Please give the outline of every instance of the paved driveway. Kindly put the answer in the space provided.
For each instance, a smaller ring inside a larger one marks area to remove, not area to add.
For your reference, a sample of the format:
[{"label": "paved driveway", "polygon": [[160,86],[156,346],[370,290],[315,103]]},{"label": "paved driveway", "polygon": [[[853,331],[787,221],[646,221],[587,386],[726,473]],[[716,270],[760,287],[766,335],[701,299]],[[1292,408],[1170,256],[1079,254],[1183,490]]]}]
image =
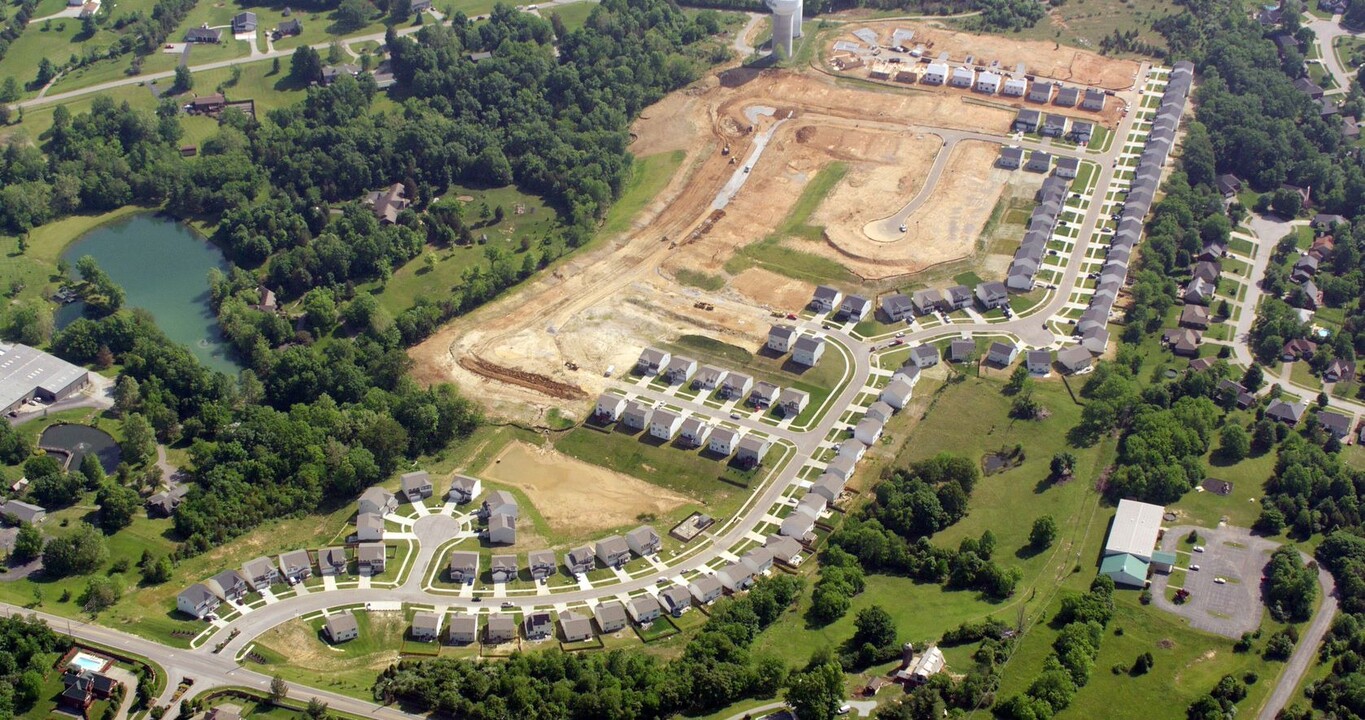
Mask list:
[{"label": "paved driveway", "polygon": [[[1177,566],[1187,568],[1192,564],[1200,565],[1200,571],[1186,571],[1183,585],[1192,595],[1183,605],[1177,605],[1166,599],[1166,589],[1171,576],[1154,574],[1152,589],[1155,605],[1186,619],[1191,627],[1235,639],[1259,627],[1264,609],[1261,588],[1262,571],[1278,543],[1251,535],[1250,530],[1225,526],[1214,529],[1178,526],[1167,529],[1161,543],[1161,549],[1178,552]],[[1192,529],[1198,529],[1205,552],[1195,553],[1177,549],[1178,544]],[[1221,577],[1227,582],[1220,584],[1214,580]]]}]

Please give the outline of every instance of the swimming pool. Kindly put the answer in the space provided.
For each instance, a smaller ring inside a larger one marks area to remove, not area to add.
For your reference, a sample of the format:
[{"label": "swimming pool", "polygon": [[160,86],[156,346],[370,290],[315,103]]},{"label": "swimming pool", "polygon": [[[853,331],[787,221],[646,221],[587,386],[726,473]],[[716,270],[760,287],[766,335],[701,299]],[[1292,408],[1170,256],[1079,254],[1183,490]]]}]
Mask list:
[{"label": "swimming pool", "polygon": [[69,662],[69,665],[94,672],[101,672],[107,668],[110,663],[107,659],[81,651],[76,653]]}]

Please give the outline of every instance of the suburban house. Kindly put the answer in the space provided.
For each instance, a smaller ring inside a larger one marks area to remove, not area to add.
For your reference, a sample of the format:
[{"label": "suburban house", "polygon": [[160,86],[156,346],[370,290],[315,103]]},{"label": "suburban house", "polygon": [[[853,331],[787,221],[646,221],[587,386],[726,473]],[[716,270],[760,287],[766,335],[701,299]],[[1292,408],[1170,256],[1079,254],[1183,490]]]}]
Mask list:
[{"label": "suburban house", "polygon": [[330,642],[336,644],[352,640],[358,637],[358,624],[353,613],[349,612],[342,612],[337,614],[328,616],[323,625],[323,630]]},{"label": "suburban house", "polygon": [[188,110],[193,114],[206,115],[214,115],[221,112],[226,106],[227,102],[225,97],[220,92],[196,97],[190,102]]},{"label": "suburban house", "polygon": [[183,494],[189,489],[184,486],[178,486],[175,491],[167,492],[158,492],[150,496],[145,503],[149,517],[171,517],[183,500]]},{"label": "suburban house", "polygon": [[826,343],[823,337],[803,335],[794,343],[792,359],[795,363],[809,367],[813,367],[818,364],[824,352]]},{"label": "suburban house", "polygon": [[1052,157],[1051,153],[1040,150],[1035,150],[1030,153],[1028,161],[1025,165],[1024,169],[1031,172],[1046,173],[1050,170]]},{"label": "suburban house", "polygon": [[967,362],[976,352],[976,342],[966,339],[957,339],[950,342],[948,352],[949,360],[956,363]]},{"label": "suburban house", "polygon": [[410,635],[413,640],[421,642],[428,642],[435,641],[439,636],[440,616],[434,612],[424,611],[418,611],[414,613],[410,629]]},{"label": "suburban house", "polygon": [[845,487],[845,481],[837,476],[827,473],[823,473],[819,477],[811,486],[809,493],[819,495],[825,498],[828,503],[833,503],[842,493]]},{"label": "suburban house", "polygon": [[447,628],[447,641],[452,644],[461,645],[473,644],[477,639],[478,627],[478,618],[472,615],[456,614],[449,618]]},{"label": "suburban house", "polygon": [[867,417],[875,419],[885,423],[891,419],[895,411],[890,405],[880,400],[876,400],[868,409],[865,414]]},{"label": "suburban house", "polygon": [[627,606],[630,617],[637,625],[646,625],[658,619],[663,612],[659,602],[652,595],[642,594],[631,598]]},{"label": "suburban house", "polygon": [[832,312],[835,308],[839,307],[843,297],[841,292],[829,286],[821,285],[816,288],[809,306],[812,310],[818,313],[825,313]]},{"label": "suburban house", "polygon": [[707,365],[709,366],[701,366],[697,371],[692,380],[691,387],[696,390],[713,390],[724,380],[727,374],[725,370]]},{"label": "suburban house", "polygon": [[381,542],[363,543],[358,546],[356,551],[358,574],[371,576],[382,574],[386,568],[387,549],[385,544]]},{"label": "suburban house", "polygon": [[634,431],[642,430],[648,427],[653,413],[653,408],[637,401],[628,401],[620,417],[621,424]]},{"label": "suburban house", "polygon": [[231,22],[233,34],[249,33],[253,33],[257,30],[258,22],[257,15],[253,12],[248,11],[236,14]]},{"label": "suburban house", "polygon": [[988,349],[987,356],[987,362],[1002,367],[1012,364],[1016,358],[1019,351],[1018,347],[1012,344],[997,341],[992,343]]},{"label": "suburban house", "polygon": [[1243,190],[1243,183],[1240,178],[1233,174],[1221,174],[1216,177],[1215,183],[1220,193],[1225,199],[1234,197]]},{"label": "suburban house", "polygon": [[556,559],[552,550],[539,550],[528,553],[528,567],[530,574],[535,581],[544,580],[556,573]]},{"label": "suburban house", "polygon": [[1026,365],[1029,373],[1036,375],[1046,376],[1051,372],[1051,352],[1045,349],[1040,350],[1031,350],[1026,353]]},{"label": "suburban house", "polygon": [[1008,306],[1009,302],[1008,292],[1003,284],[997,281],[981,283],[977,287],[975,293],[977,302],[983,309],[988,310]]},{"label": "suburban house", "polygon": [[17,500],[9,500],[0,504],[0,515],[14,523],[20,523],[35,525],[42,522],[47,515],[44,507]]},{"label": "suburban house", "polygon": [[1311,359],[1312,355],[1316,352],[1317,347],[1316,343],[1300,338],[1296,338],[1285,343],[1282,349],[1281,355],[1281,359],[1286,362],[1296,361],[1301,359],[1306,360]]},{"label": "suburban house", "polygon": [[1199,330],[1207,330],[1210,324],[1210,316],[1207,307],[1199,305],[1187,305],[1183,307],[1179,320],[1179,325],[1183,327]]},{"label": "suburban house", "polygon": [[1271,402],[1266,409],[1266,417],[1293,426],[1299,423],[1306,411],[1306,405],[1301,402],[1291,402],[1278,399]]},{"label": "suburban house", "polygon": [[1102,90],[1095,88],[1088,88],[1084,91],[1084,95],[1081,104],[1082,109],[1093,111],[1103,111],[1106,100],[1106,93]]},{"label": "suburban house", "polygon": [[940,354],[938,348],[932,345],[921,345],[911,349],[909,359],[917,368],[924,368],[931,367],[938,364],[940,360]]},{"label": "suburban house", "polygon": [[301,20],[294,18],[290,18],[283,21],[277,25],[272,34],[272,40],[278,40],[284,37],[300,35],[304,29]]},{"label": "suburban house", "polygon": [[1079,101],[1080,91],[1079,87],[1060,85],[1053,101],[1055,105],[1065,107],[1075,107]]},{"label": "suburban house", "polygon": [[280,573],[284,580],[291,585],[312,577],[312,563],[306,550],[296,550],[281,554],[278,561]]},{"label": "suburban house", "polygon": [[1185,328],[1167,330],[1163,335],[1163,341],[1172,351],[1176,355],[1180,356],[1193,357],[1197,356],[1199,351],[1198,347],[1203,338],[1197,331]]},{"label": "suburban house", "polygon": [[1053,171],[1059,176],[1065,178],[1072,179],[1076,178],[1079,172],[1080,159],[1073,157],[1059,157]]},{"label": "suburban house", "polygon": [[249,590],[246,580],[237,570],[230,569],[221,571],[205,583],[209,590],[225,601],[231,602],[238,601],[246,595]]},{"label": "suburban house", "polygon": [[1213,297],[1216,287],[1211,283],[1201,278],[1193,278],[1187,285],[1180,298],[1187,304],[1193,304],[1208,305]]},{"label": "suburban house", "polygon": [[641,375],[650,376],[658,375],[671,359],[671,353],[653,348],[646,348],[642,352],[636,365],[636,372]]},{"label": "suburban house", "polygon": [[1318,258],[1312,255],[1306,254],[1299,258],[1294,265],[1290,276],[1292,281],[1297,283],[1301,283],[1313,277],[1317,272],[1319,264]]},{"label": "suburban house", "polygon": [[1046,137],[1050,137],[1059,138],[1065,136],[1068,125],[1068,120],[1066,116],[1053,113],[1049,113],[1045,116],[1043,124],[1040,130],[1040,134]]},{"label": "suburban house", "polygon": [[999,74],[987,71],[983,71],[977,76],[974,88],[975,91],[989,94],[993,94],[999,91],[1002,77]]},{"label": "suburban house", "polygon": [[654,412],[650,422],[649,432],[651,436],[669,442],[677,433],[683,421],[682,416],[676,412],[665,409],[661,409]]},{"label": "suburban house", "polygon": [[809,393],[792,388],[783,389],[779,395],[776,402],[776,406],[782,413],[784,417],[794,417],[800,414],[806,407],[809,401]]},{"label": "suburban house", "polygon": [[719,384],[719,397],[724,400],[744,397],[753,388],[753,380],[750,376],[730,371]]},{"label": "suburban house", "polygon": [[1326,430],[1339,441],[1344,440],[1350,431],[1351,417],[1328,411],[1320,411],[1317,415],[1318,420],[1322,427]]},{"label": "suburban house", "polygon": [[642,557],[657,554],[661,549],[661,539],[653,527],[648,525],[643,525],[626,533],[625,538],[627,544],[631,551]]},{"label": "suburban house", "polygon": [[1255,403],[1255,396],[1245,390],[1245,386],[1228,379],[1224,379],[1219,382],[1216,388],[1219,399],[1226,403],[1235,402],[1239,408],[1244,409]]},{"label": "suburban house", "polygon": [[454,475],[448,496],[449,500],[458,504],[465,504],[469,503],[482,492],[481,480],[463,475]]},{"label": "suburban house", "polygon": [[680,439],[690,447],[699,447],[705,442],[711,431],[711,426],[700,417],[694,415],[684,420],[680,428],[679,435]]},{"label": "suburban house", "polygon": [[869,446],[876,444],[881,437],[883,430],[883,424],[874,419],[865,417],[858,422],[853,431],[853,437],[857,440]]},{"label": "suburban house", "polygon": [[452,551],[449,557],[448,571],[451,582],[458,584],[472,584],[477,578],[478,572],[479,556],[477,552],[467,551]]},{"label": "suburban house", "polygon": [[722,456],[729,456],[734,450],[734,448],[740,436],[738,432],[732,429],[724,427],[719,427],[711,432],[707,448],[712,453]]},{"label": "suburban house", "polygon": [[1094,131],[1094,123],[1077,120],[1071,123],[1071,127],[1070,136],[1073,141],[1079,144],[1088,144],[1092,138]]},{"label": "suburban house", "polygon": [[202,583],[196,583],[182,591],[177,597],[177,609],[181,612],[201,620],[215,611],[222,601]]},{"label": "suburban house", "polygon": [[1073,345],[1058,351],[1057,357],[1058,363],[1069,373],[1073,374],[1090,367],[1093,355],[1081,345]]},{"label": "suburban house", "polygon": [[329,547],[318,552],[318,567],[322,576],[332,576],[343,575],[348,572],[349,562],[345,549],[341,547]]},{"label": "suburban house", "polygon": [[612,633],[625,628],[627,624],[627,615],[624,606],[618,601],[602,602],[594,609],[593,613],[601,632],[606,633]]},{"label": "suburban house", "polygon": [[[945,665],[945,660],[944,656],[937,646],[930,646],[916,658],[913,664],[909,667],[906,682],[913,685],[918,685],[926,683],[930,677],[941,672]],[[899,671],[898,676],[905,671]]]},{"label": "suburban house", "polygon": [[675,356],[667,363],[664,375],[665,379],[669,384],[676,385],[681,385],[686,383],[687,381],[697,369],[697,363],[695,360],[681,356]]},{"label": "suburban house", "polygon": [[433,495],[433,486],[428,471],[414,471],[402,475],[400,479],[400,487],[402,493],[410,503],[416,503],[422,499],[429,498]]},{"label": "suburban house", "polygon": [[1013,132],[1028,133],[1032,133],[1037,131],[1041,123],[1042,114],[1039,110],[1025,108],[1019,111],[1012,125]]},{"label": "suburban house", "polygon": [[1338,382],[1343,380],[1348,381],[1354,380],[1356,375],[1356,367],[1354,362],[1338,359],[1334,359],[1323,372],[1323,379],[1327,382]]},{"label": "suburban house", "polygon": [[818,520],[821,514],[825,512],[829,503],[822,495],[809,492],[807,492],[796,505],[796,512],[805,514],[813,520]]},{"label": "suburban house", "polygon": [[723,568],[716,573],[717,578],[725,589],[732,593],[741,591],[748,588],[754,581],[754,574],[751,568],[741,562],[733,562]]},{"label": "suburban house", "polygon": [[88,715],[90,706],[97,699],[104,699],[113,696],[119,685],[118,681],[107,675],[86,669],[80,669],[70,664],[62,676],[64,688],[58,697],[58,706],[82,718]]},{"label": "suburban house", "polygon": [[565,565],[570,575],[582,575],[595,568],[595,555],[593,550],[590,546],[584,545],[570,550],[565,556]]},{"label": "suburban house", "polygon": [[631,558],[630,548],[625,539],[619,535],[613,535],[598,541],[596,545],[596,557],[604,565],[610,568],[618,568],[626,564]]},{"label": "suburban house", "polygon": [[713,575],[701,575],[688,584],[688,589],[694,600],[699,605],[706,605],[719,598],[723,590],[723,586],[717,577]]},{"label": "suburban house", "polygon": [[807,514],[794,511],[783,519],[780,525],[779,533],[784,536],[793,538],[798,541],[803,542],[810,538],[813,532],[815,520]]},{"label": "suburban house", "polygon": [[745,565],[757,576],[764,574],[772,567],[774,556],[770,550],[763,546],[759,546],[749,550],[742,556],[740,561]]},{"label": "suburban house", "polygon": [[911,399],[912,385],[907,379],[897,379],[884,388],[879,396],[879,400],[898,410],[903,409]]},{"label": "suburban house", "polygon": [[510,615],[494,614],[489,616],[485,629],[485,642],[491,644],[509,642],[517,638],[517,625],[514,619]]},{"label": "suburban house", "polygon": [[1050,101],[1054,86],[1052,82],[1034,82],[1026,98],[1028,102],[1045,104]]},{"label": "suburban house", "polygon": [[849,321],[860,321],[865,319],[870,313],[872,309],[872,304],[870,300],[857,295],[846,296],[840,306],[840,316]]},{"label": "suburban house", "polygon": [[768,382],[764,381],[756,384],[748,400],[748,404],[756,408],[769,407],[775,402],[780,392],[780,387]]},{"label": "suburban house", "polygon": [[798,567],[801,561],[800,553],[805,549],[799,542],[790,537],[779,535],[771,535],[766,538],[764,547],[771,553],[774,560],[790,567]]},{"label": "suburban house", "polygon": [[560,629],[563,640],[570,643],[586,641],[592,637],[591,620],[581,614],[566,610],[559,614]]},{"label": "suburban house", "polygon": [[679,585],[671,585],[659,593],[659,597],[669,613],[676,617],[680,616],[691,606],[692,598],[691,594],[686,587]]},{"label": "suburban house", "polygon": [[357,529],[356,536],[357,541],[362,542],[382,540],[384,535],[384,519],[376,513],[362,513],[357,518],[356,525]]},{"label": "suburban house", "polygon": [[510,582],[516,579],[518,574],[517,559],[517,555],[493,555],[490,561],[490,574],[492,583],[505,583]]},{"label": "suburban house", "polygon": [[1028,85],[1026,78],[1010,78],[1005,80],[1001,89],[1001,93],[1006,96],[1013,97],[1021,97],[1026,94]]},{"label": "suburban house", "polygon": [[740,465],[747,467],[755,467],[761,464],[771,446],[770,442],[765,439],[759,438],[751,434],[741,439],[737,447],[736,460]]},{"label": "suburban house", "polygon": [[194,44],[218,44],[221,40],[221,30],[211,28],[204,26],[187,30],[184,36],[184,42]]},{"label": "suburban house", "polygon": [[839,444],[836,457],[849,457],[855,462],[861,460],[869,446],[856,438],[850,438]]},{"label": "suburban house", "polygon": [[382,516],[396,511],[398,504],[396,496],[392,493],[380,487],[370,487],[362,494],[358,502],[358,514],[374,513]]},{"label": "suburban house", "polygon": [[479,514],[486,518],[491,518],[498,515],[505,515],[515,519],[519,516],[519,511],[515,497],[506,491],[497,491],[490,494],[483,503]]},{"label": "suburban house", "polygon": [[261,591],[280,581],[279,572],[269,558],[262,556],[249,561],[244,564],[242,574],[253,590]]},{"label": "suburban house", "polygon": [[[367,195],[365,201],[382,224],[392,225],[397,222],[399,215],[412,204],[406,194],[406,187],[401,183],[394,183],[384,190],[371,192]],[[329,85],[345,73],[356,77],[361,69],[353,65],[326,66],[323,71],[323,85]]]},{"label": "suburban house", "polygon": [[487,538],[490,545],[514,545],[516,540],[516,516],[507,514],[494,514],[489,517],[487,533]]},{"label": "suburban house", "polygon": [[766,345],[767,348],[778,353],[785,353],[789,352],[793,341],[798,335],[796,329],[789,325],[780,324],[772,326],[768,334]]},{"label": "suburban house", "polygon": [[963,66],[959,66],[953,68],[949,83],[951,86],[961,88],[969,88],[973,86],[976,74],[974,68]]},{"label": "suburban house", "polygon": [[949,71],[946,63],[932,63],[927,66],[923,78],[923,83],[933,85],[940,85],[944,83],[948,76]]},{"label": "suburban house", "polygon": [[528,639],[536,640],[550,637],[554,631],[554,620],[550,612],[542,610],[528,613],[524,616],[523,625],[523,631]]},{"label": "suburban house", "polygon": [[997,160],[997,166],[1006,169],[1019,169],[1023,163],[1024,151],[1022,147],[1014,146],[1006,146],[1001,149],[1000,155]]},{"label": "suburban house", "polygon": [[910,298],[900,293],[884,296],[881,301],[882,312],[886,318],[894,322],[902,321],[910,317],[915,309]]}]

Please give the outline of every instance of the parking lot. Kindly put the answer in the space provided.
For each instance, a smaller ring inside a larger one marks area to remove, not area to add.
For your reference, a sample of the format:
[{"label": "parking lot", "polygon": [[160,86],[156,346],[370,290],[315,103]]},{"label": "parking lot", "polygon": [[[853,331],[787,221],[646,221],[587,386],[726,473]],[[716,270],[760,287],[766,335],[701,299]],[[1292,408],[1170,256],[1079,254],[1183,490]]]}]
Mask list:
[{"label": "parking lot", "polygon": [[[1247,529],[1227,527],[1212,529],[1177,526],[1167,529],[1160,544],[1162,550],[1177,552],[1177,567],[1185,569],[1183,587],[1191,593],[1189,599],[1178,605],[1167,599],[1167,586],[1172,576],[1159,573],[1153,574],[1152,589],[1154,603],[1163,609],[1185,618],[1191,627],[1235,639],[1259,627],[1264,610],[1261,585],[1262,571],[1277,543],[1253,535]],[[1197,530],[1204,552],[1192,552],[1189,545],[1182,542],[1191,530]],[[1199,570],[1189,570],[1191,565],[1199,565]],[[1224,583],[1215,582],[1217,578],[1225,579]]]}]

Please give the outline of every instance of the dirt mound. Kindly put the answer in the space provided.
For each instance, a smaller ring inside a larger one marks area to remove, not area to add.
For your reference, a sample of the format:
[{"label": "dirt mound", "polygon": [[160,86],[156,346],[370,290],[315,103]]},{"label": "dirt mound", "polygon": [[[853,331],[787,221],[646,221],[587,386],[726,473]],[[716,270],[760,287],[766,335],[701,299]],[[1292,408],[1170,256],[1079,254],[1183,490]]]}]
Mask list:
[{"label": "dirt mound", "polygon": [[553,380],[547,376],[518,369],[499,366],[472,355],[465,355],[458,360],[461,366],[484,377],[528,388],[552,397],[568,400],[580,400],[585,399],[589,396],[578,386]]}]

